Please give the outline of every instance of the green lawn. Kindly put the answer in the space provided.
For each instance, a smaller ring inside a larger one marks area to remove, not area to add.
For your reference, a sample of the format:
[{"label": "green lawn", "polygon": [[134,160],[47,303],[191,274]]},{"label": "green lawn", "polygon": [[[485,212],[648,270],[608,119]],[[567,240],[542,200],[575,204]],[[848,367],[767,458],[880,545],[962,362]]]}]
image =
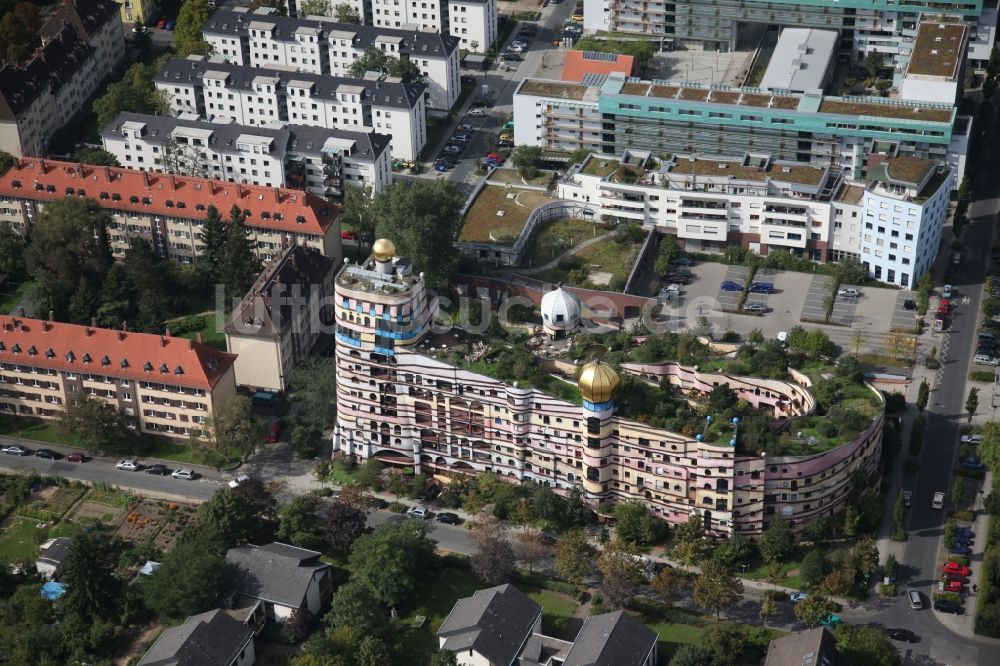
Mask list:
[{"label": "green lawn", "polygon": [[701,644],[704,627],[712,621],[707,617],[687,610],[665,607],[644,599],[639,599],[635,602],[638,609],[634,614],[638,619],[658,634],[659,640],[658,650],[662,664],[666,663],[681,644]]},{"label": "green lawn", "polygon": [[[462,565],[461,561],[446,556],[441,569],[425,577],[413,596],[415,606],[406,610],[406,614],[400,616],[401,626],[397,638],[404,647],[403,653],[413,656],[412,664],[424,664],[438,645],[436,632],[458,599],[470,596],[478,589],[483,586],[469,569]],[[413,628],[413,620],[418,616],[424,616],[426,620],[421,628]]]},{"label": "green lawn", "polygon": [[[8,564],[20,560],[29,560],[34,561],[38,553],[39,541],[38,535],[40,528],[34,520],[14,516],[12,525],[0,533],[0,563]],[[72,536],[76,530],[73,524],[66,522],[60,522],[47,531],[47,538],[53,538],[65,536]]]},{"label": "green lawn", "polygon": [[549,262],[562,252],[587,239],[605,233],[597,224],[580,219],[562,218],[550,223],[537,233],[527,248],[524,257],[523,265],[527,267],[535,267]]},{"label": "green lawn", "polygon": [[352,483],[356,480],[356,469],[348,469],[342,460],[335,460],[330,467],[330,472],[328,476],[328,480],[337,485],[344,485]]},{"label": "green lawn", "polygon": [[[178,336],[188,339],[196,339],[198,333],[202,334],[204,343],[210,347],[214,348],[221,351],[227,351],[225,333],[217,328],[216,317],[214,313],[201,316],[203,325],[201,329],[180,334]],[[166,322],[169,329],[171,319]]]},{"label": "green lawn", "polygon": [[542,618],[543,630],[546,634],[559,638],[569,640],[573,637],[566,635],[569,622],[578,605],[575,599],[565,594],[545,589],[528,593],[528,596],[541,605],[543,614]]},{"label": "green lawn", "polygon": [[14,308],[27,294],[31,286],[31,282],[26,281],[12,289],[6,290],[0,296],[0,313],[9,314]]}]

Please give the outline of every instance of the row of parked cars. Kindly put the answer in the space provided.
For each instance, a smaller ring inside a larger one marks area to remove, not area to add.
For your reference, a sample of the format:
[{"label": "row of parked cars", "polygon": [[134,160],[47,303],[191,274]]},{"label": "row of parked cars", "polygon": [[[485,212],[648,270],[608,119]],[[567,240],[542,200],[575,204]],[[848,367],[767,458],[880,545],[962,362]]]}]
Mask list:
[{"label": "row of parked cars", "polygon": [[86,457],[82,454],[76,453],[68,454],[64,455],[56,451],[43,448],[32,451],[32,450],[20,445],[10,445],[0,449],[4,455],[12,455],[21,457],[30,455],[34,455],[34,457],[51,460],[60,460],[66,462],[73,462],[82,463],[86,461]]}]

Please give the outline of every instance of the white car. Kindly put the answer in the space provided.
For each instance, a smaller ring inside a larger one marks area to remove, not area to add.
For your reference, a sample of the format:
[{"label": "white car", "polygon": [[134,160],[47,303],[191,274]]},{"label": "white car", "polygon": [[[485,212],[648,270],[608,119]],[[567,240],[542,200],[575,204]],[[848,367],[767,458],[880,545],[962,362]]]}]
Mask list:
[{"label": "white car", "polygon": [[951,284],[945,284],[942,289],[942,298],[948,298],[948,299],[952,298],[954,292]]},{"label": "white car", "polygon": [[138,471],[140,468],[140,466],[135,460],[127,459],[119,461],[116,465],[116,468],[120,470],[129,471]]},{"label": "white car", "polygon": [[467,111],[467,115],[471,117],[481,117],[485,116],[485,111],[480,108],[474,108]]},{"label": "white car", "polygon": [[902,493],[905,507],[910,507],[912,503],[912,492],[907,490],[903,490]]},{"label": "white car", "polygon": [[944,492],[935,492],[933,496],[932,503],[932,509],[943,509],[944,505],[944,499],[945,497]]},{"label": "white car", "polygon": [[510,46],[513,47],[517,47],[526,48],[528,47],[528,43],[524,41],[520,40],[515,40],[511,42]]},{"label": "white car", "polygon": [[245,474],[241,474],[236,477],[227,483],[230,488],[237,488],[241,484],[249,480],[249,476]]},{"label": "white car", "polygon": [[413,506],[407,511],[407,515],[418,519],[425,520],[429,517],[429,512],[425,507],[417,506]]},{"label": "white car", "polygon": [[961,443],[968,444],[977,445],[981,443],[983,439],[981,435],[977,434],[973,434],[969,435],[961,435]]},{"label": "white car", "polygon": [[473,130],[473,126],[469,123],[464,123],[464,124],[459,125],[458,130],[464,133],[469,132]]},{"label": "white car", "polygon": [[852,288],[843,288],[838,291],[838,296],[848,298],[856,298],[860,296],[860,291],[856,289]]},{"label": "white car", "polygon": [[12,455],[23,456],[28,454],[28,450],[23,447],[16,445],[13,445],[5,447],[1,450],[3,454],[8,455]]},{"label": "white car", "polygon": [[526,47],[517,45],[518,46],[512,45],[507,49],[508,53],[522,54]]},{"label": "white car", "polygon": [[193,480],[196,475],[192,470],[188,469],[178,469],[173,472],[171,476],[176,479]]}]

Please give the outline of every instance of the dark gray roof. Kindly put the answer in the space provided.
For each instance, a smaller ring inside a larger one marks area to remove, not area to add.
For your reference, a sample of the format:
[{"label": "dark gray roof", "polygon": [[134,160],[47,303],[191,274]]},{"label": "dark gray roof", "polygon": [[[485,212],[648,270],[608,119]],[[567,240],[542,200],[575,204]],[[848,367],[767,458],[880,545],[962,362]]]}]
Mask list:
[{"label": "dark gray roof", "polygon": [[145,123],[147,134],[143,140],[156,144],[162,143],[176,127],[210,130],[214,133],[210,145],[216,151],[225,152],[226,147],[233,146],[240,135],[269,136],[275,141],[271,154],[295,153],[306,154],[319,152],[327,140],[331,138],[355,141],[355,150],[351,154],[352,159],[365,162],[373,162],[389,147],[391,136],[383,134],[356,132],[322,127],[284,124],[272,126],[248,126],[235,123],[216,123],[198,120],[187,120],[176,117],[123,112],[101,130],[102,137],[120,137],[122,124],[129,122]]},{"label": "dark gray roof", "polygon": [[656,644],[658,637],[656,633],[622,610],[587,618],[565,660],[562,666],[641,666]]},{"label": "dark gray roof", "polygon": [[428,58],[443,57],[458,50],[460,43],[458,38],[436,32],[418,31],[395,28],[360,25],[323,20],[287,17],[236,11],[229,9],[218,9],[202,28],[205,34],[245,37],[249,36],[249,26],[251,22],[269,23],[275,26],[272,39],[279,41],[294,41],[293,35],[297,29],[307,27],[318,31],[322,41],[326,41],[331,33],[353,33],[353,46],[362,50],[380,37],[398,37],[400,41],[400,52]]},{"label": "dark gray roof", "polygon": [[69,538],[60,537],[53,540],[51,545],[40,554],[38,560],[52,563],[58,565],[64,561],[69,549],[71,542]]},{"label": "dark gray roof", "polygon": [[230,666],[253,636],[253,630],[221,610],[215,610],[188,617],[182,625],[166,629],[139,662],[138,666]]},{"label": "dark gray roof", "polygon": [[201,85],[200,81],[207,71],[222,72],[228,74],[227,89],[252,90],[252,82],[259,77],[277,78],[279,93],[292,81],[308,83],[312,85],[311,97],[317,99],[337,99],[337,90],[342,86],[364,87],[363,101],[374,106],[412,109],[422,97],[427,87],[423,82],[406,84],[399,82],[381,81],[329,75],[237,65],[215,59],[205,59],[195,56],[186,59],[171,59],[153,80],[165,84]]},{"label": "dark gray roof", "polygon": [[471,597],[459,599],[436,634],[446,639],[443,648],[457,653],[473,649],[494,664],[511,664],[532,631],[533,626],[541,611],[541,606],[510,584],[476,591]]},{"label": "dark gray roof", "polygon": [[68,22],[23,66],[8,63],[0,67],[0,119],[13,120],[50,86],[54,91],[71,78],[92,55],[94,49],[79,35],[75,26]]},{"label": "dark gray roof", "polygon": [[319,560],[321,553],[278,543],[273,543],[261,547],[248,545],[230,549],[226,556],[227,562],[236,568],[236,590],[241,594],[294,608],[302,606],[315,572],[327,569],[330,565]]},{"label": "dark gray roof", "polygon": [[836,649],[836,640],[832,632],[823,627],[818,627],[807,631],[794,632],[786,636],[771,641],[768,648],[765,666],[804,666],[808,664],[815,666],[846,666],[848,662]]}]

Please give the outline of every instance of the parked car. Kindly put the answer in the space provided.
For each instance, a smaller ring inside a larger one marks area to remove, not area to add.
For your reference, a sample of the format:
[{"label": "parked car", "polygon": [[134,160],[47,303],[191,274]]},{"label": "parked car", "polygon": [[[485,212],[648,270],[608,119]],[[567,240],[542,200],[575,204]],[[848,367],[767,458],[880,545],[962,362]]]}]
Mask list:
[{"label": "parked car", "polygon": [[162,464],[153,464],[145,467],[144,472],[148,474],[151,474],[163,476],[169,474],[171,470]]},{"label": "parked car", "polygon": [[501,60],[507,62],[519,62],[523,60],[519,54],[515,52],[508,52],[501,55]]},{"label": "parked car", "polygon": [[23,456],[27,455],[31,452],[24,447],[17,445],[11,445],[0,449],[4,455],[12,455]]},{"label": "parked car", "polygon": [[194,471],[189,469],[178,469],[171,474],[172,477],[176,479],[191,480],[195,479],[196,475]]},{"label": "parked car", "polygon": [[964,584],[960,581],[943,581],[941,585],[941,589],[946,592],[961,593],[964,589]]},{"label": "parked car", "polygon": [[969,557],[973,554],[970,546],[959,543],[955,543],[949,551],[951,554],[960,555],[967,557]]},{"label": "parked car", "polygon": [[966,435],[962,435],[960,441],[964,444],[968,444],[977,445],[981,443],[983,439],[981,435],[977,434],[970,434]]},{"label": "parked car", "polygon": [[688,276],[674,272],[668,274],[665,278],[666,281],[671,284],[687,285],[689,282]]},{"label": "parked car", "polygon": [[474,103],[473,107],[466,114],[471,117],[482,117],[486,114],[481,107],[476,107]]},{"label": "parked car", "polygon": [[407,515],[416,518],[423,520],[429,519],[429,514],[428,510],[424,507],[420,506],[413,506],[407,511]]},{"label": "parked car", "polygon": [[371,508],[378,509],[384,509],[388,506],[388,502],[381,498],[371,495],[369,495],[364,498],[365,505]]},{"label": "parked car", "polygon": [[695,261],[687,257],[677,257],[669,262],[670,265],[680,266],[687,267],[691,267],[695,265]]},{"label": "parked car", "polygon": [[791,603],[795,604],[800,601],[805,600],[808,596],[806,592],[802,591],[797,591],[790,594],[790,599]]},{"label": "parked car", "polygon": [[948,581],[963,581],[967,578],[957,573],[947,572],[943,574],[943,578]]},{"label": "parked car", "polygon": [[956,527],[956,534],[962,534],[967,536],[970,538],[974,538],[975,534],[973,530],[967,527]]},{"label": "parked car", "polygon": [[953,297],[954,291],[952,285],[948,284],[945,284],[942,289],[942,297],[949,299]]},{"label": "parked car", "polygon": [[452,135],[451,142],[459,143],[463,144],[469,142],[469,135],[462,133]]},{"label": "parked car", "polygon": [[[493,104],[491,101],[484,99],[479,99],[474,101],[471,105],[471,109],[484,109],[489,107]],[[473,113],[470,109],[470,115]]]},{"label": "parked car", "polygon": [[992,356],[986,353],[977,353],[974,357],[974,363],[978,365],[987,365],[995,367],[1000,365],[1000,359]]},{"label": "parked car", "polygon": [[279,419],[273,423],[267,436],[267,443],[275,443],[279,441],[286,427],[284,420]]},{"label": "parked car", "polygon": [[746,312],[757,313],[763,314],[767,312],[768,308],[766,304],[757,302],[745,302],[742,309]]},{"label": "parked car", "polygon": [[159,29],[165,29],[166,23],[168,22],[164,19],[162,19],[157,22],[156,27]]},{"label": "parked car", "polygon": [[944,492],[935,492],[933,496],[932,503],[932,508],[937,509],[943,509],[944,503]]},{"label": "parked car", "polygon": [[910,507],[912,503],[912,492],[907,490],[902,491],[902,493],[905,507]]},{"label": "parked car", "polygon": [[436,521],[446,524],[453,525],[458,525],[461,521],[458,515],[454,513],[450,512],[441,512],[436,515]]},{"label": "parked car", "polygon": [[341,240],[357,240],[357,235],[355,231],[349,230],[345,230],[340,232]]},{"label": "parked car", "polygon": [[82,463],[86,461],[85,455],[77,453],[69,454],[65,455],[62,461],[67,462]]},{"label": "parked car", "polygon": [[502,148],[508,148],[513,147],[513,142],[510,140],[506,140],[500,139],[496,144],[497,147]]},{"label": "parked car", "polygon": [[511,42],[510,46],[513,47],[520,47],[525,48],[529,47],[527,42],[515,39]]},{"label": "parked car", "polygon": [[743,290],[743,286],[738,283],[729,280],[721,282],[720,289],[724,291],[738,292]]},{"label": "parked car", "polygon": [[127,471],[137,471],[142,467],[135,460],[129,459],[119,461],[116,465],[116,469]]},{"label": "parked car", "polygon": [[845,298],[858,298],[860,295],[860,290],[853,288],[843,288],[838,291],[838,296]]},{"label": "parked car", "polygon": [[249,480],[249,476],[245,474],[242,474],[237,476],[233,479],[228,482],[228,486],[231,488],[236,488],[243,483]]},{"label": "parked car", "polygon": [[923,599],[921,595],[917,590],[913,589],[909,589],[906,594],[912,609],[923,609]]},{"label": "parked car", "polygon": [[960,604],[955,602],[944,600],[939,600],[934,603],[934,609],[940,612],[960,615],[964,614],[964,607]]},{"label": "parked car", "polygon": [[917,304],[915,300],[911,299],[905,299],[903,304],[904,310],[913,311],[917,310]]},{"label": "parked car", "polygon": [[820,621],[820,625],[826,626],[832,629],[837,627],[842,621],[839,615],[829,613],[824,619]]},{"label": "parked car", "polygon": [[963,468],[973,470],[981,470],[986,468],[986,465],[978,458],[973,456],[969,456],[964,459],[961,464]]},{"label": "parked car", "polygon": [[774,291],[774,287],[773,283],[761,282],[752,282],[749,288],[749,292],[755,293],[770,294]]},{"label": "parked car", "polygon": [[916,643],[920,641],[920,637],[916,634],[908,629],[896,628],[891,628],[886,630],[887,635],[890,639],[908,643]]},{"label": "parked car", "polygon": [[447,171],[448,167],[447,167],[443,164],[435,164],[433,169],[437,172],[442,173],[446,171]]},{"label": "parked car", "polygon": [[61,458],[61,454],[55,451],[48,449],[43,449],[35,450],[34,456],[40,458],[53,460],[57,460]]}]

